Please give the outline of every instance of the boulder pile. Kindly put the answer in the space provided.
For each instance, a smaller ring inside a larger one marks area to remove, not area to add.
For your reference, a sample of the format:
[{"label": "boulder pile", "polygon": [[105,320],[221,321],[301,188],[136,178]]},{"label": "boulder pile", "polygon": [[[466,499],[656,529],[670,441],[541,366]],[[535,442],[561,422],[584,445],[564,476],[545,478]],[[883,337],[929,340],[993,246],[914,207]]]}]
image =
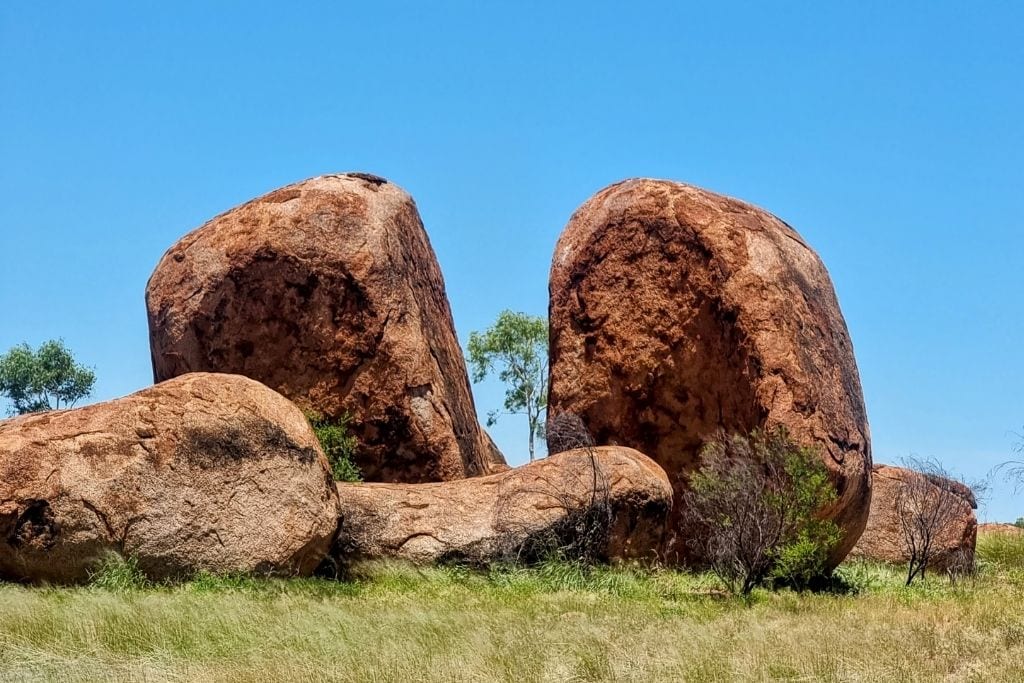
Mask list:
[{"label": "boulder pile", "polygon": [[755,206],[688,185],[661,180],[632,179],[602,189],[575,212],[556,245],[550,277],[550,331],[551,349],[549,419],[565,412],[579,415],[600,444],[617,444],[643,451],[665,468],[677,493],[676,511],[665,549],[666,559],[684,559],[689,551],[679,498],[704,442],[719,430],[746,433],[757,427],[784,426],[798,442],[817,446],[838,491],[838,500],[824,515],[837,523],[844,535],[831,560],[837,564],[855,544],[868,518],[871,457],[869,428],[851,341],[829,276],[819,257],[789,225]]},{"label": "boulder pile", "polygon": [[[679,502],[702,445],[717,432],[783,426],[799,442],[817,446],[840,495],[824,514],[844,531],[832,561],[845,557],[868,521],[871,457],[869,430],[851,342],[828,275],[819,258],[791,227],[757,207],[680,183],[644,179],[621,182],[599,192],[574,214],[557,244],[550,280],[550,458],[511,471],[478,420],[438,261],[411,196],[385,179],[362,172],[316,177],[266,194],[216,217],[174,244],[160,261],[145,290],[155,386],[108,403],[0,422],[0,580],[82,582],[108,553],[131,556],[151,579],[182,577],[201,571],[309,575],[329,555],[342,567],[357,559],[397,558],[419,563],[537,559],[549,551],[574,553],[589,559],[687,560],[688,539]],[[358,443],[356,462],[369,484],[337,484],[306,417],[347,420]],[[967,511],[951,547],[974,542]]]}]

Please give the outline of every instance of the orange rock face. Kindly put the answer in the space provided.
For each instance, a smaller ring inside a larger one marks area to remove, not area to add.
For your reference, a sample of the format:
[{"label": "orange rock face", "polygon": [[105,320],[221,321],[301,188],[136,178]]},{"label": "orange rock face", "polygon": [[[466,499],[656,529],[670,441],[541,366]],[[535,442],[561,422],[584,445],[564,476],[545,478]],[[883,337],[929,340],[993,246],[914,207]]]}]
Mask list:
[{"label": "orange rock face", "polygon": [[341,514],[334,554],[341,565],[354,560],[392,558],[427,564],[443,561],[454,561],[485,565],[499,560],[520,559],[532,543],[573,543],[580,539],[579,518],[601,503],[608,514],[594,519],[611,520],[609,532],[601,536],[596,554],[606,559],[653,559],[663,537],[673,495],[666,474],[653,460],[629,448],[608,447],[567,451],[503,473],[451,482],[422,484],[337,484]]},{"label": "orange rock face", "polygon": [[217,217],[180,240],[162,259],[148,284],[147,295],[154,374],[157,381],[196,371],[244,374],[269,386],[304,407],[335,418],[348,412],[360,444],[358,462],[367,480],[405,482],[451,480],[503,468],[503,458],[477,421],[464,360],[456,335],[441,273],[412,197],[384,179],[364,174],[325,175],[274,191]]},{"label": "orange rock face", "polygon": [[308,422],[293,403],[259,383],[236,375],[190,374],[114,401],[73,410],[26,416],[0,422],[0,579],[70,583],[84,581],[106,554],[113,552],[136,558],[142,571],[154,579],[187,576],[197,571],[311,574],[325,556],[336,531],[337,497],[327,464]]},{"label": "orange rock face", "polygon": [[[848,331],[827,271],[816,254],[793,229],[769,213],[745,203],[677,182],[636,179],[612,185],[591,198],[572,217],[557,244],[551,269],[550,298],[551,368],[549,418],[566,411],[580,415],[598,443],[626,445],[648,454],[668,472],[678,496],[705,440],[719,428],[745,433],[756,427],[782,425],[800,442],[818,446],[840,496],[827,514],[845,533],[832,559],[837,563],[852,548],[866,523],[870,493],[870,437],[859,377]],[[686,557],[688,541],[677,516],[665,550],[667,560]]]},{"label": "orange rock face", "polygon": [[[910,478],[924,476],[912,470],[885,465],[877,465],[872,470],[872,494],[869,518],[865,529],[851,555],[891,563],[902,564],[910,560],[905,541],[898,497]],[[941,570],[967,559],[973,563],[978,527],[975,512],[977,504],[970,488],[957,481],[933,478],[928,495],[951,497],[949,515],[941,515],[943,522],[935,531],[929,568]]]}]

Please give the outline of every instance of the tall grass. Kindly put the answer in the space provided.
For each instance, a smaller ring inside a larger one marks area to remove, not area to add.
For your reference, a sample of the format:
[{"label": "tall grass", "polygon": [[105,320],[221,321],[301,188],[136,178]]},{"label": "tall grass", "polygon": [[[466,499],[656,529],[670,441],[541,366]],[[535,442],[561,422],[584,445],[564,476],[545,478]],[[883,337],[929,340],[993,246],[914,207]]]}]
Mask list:
[{"label": "tall grass", "polygon": [[711,576],[632,568],[595,568],[553,563],[533,569],[496,568],[486,573],[454,568],[417,569],[397,564],[365,565],[346,582],[311,579],[279,580],[202,576],[179,586],[153,586],[122,580],[80,588],[42,589],[0,584],[0,680],[127,681],[710,681],[815,680],[838,681],[1024,680],[1024,575],[990,562],[977,581],[953,585],[936,577],[919,587],[903,588],[901,570],[863,563],[842,567],[841,578],[851,588],[845,595],[755,591],[750,602],[725,595]]},{"label": "tall grass", "polygon": [[1024,530],[1020,533],[994,533],[982,534],[978,537],[976,553],[978,560],[983,566],[996,567],[1008,570],[1024,571]]}]

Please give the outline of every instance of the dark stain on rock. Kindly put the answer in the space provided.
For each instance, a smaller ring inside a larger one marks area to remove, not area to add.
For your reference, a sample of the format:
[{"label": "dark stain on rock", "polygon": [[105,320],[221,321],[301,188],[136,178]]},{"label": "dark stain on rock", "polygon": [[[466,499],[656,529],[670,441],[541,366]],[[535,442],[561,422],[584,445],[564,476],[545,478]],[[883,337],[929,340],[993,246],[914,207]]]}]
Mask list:
[{"label": "dark stain on rock", "polygon": [[386,179],[372,174],[360,172],[354,172],[345,174],[349,177],[356,178],[367,182],[374,186],[378,187],[388,183]]},{"label": "dark stain on rock", "polygon": [[6,540],[11,547],[18,549],[44,551],[51,549],[56,543],[60,534],[60,527],[48,502],[40,499],[29,500],[18,516],[9,535]]},{"label": "dark stain on rock", "polygon": [[203,469],[218,467],[241,461],[265,459],[279,454],[286,454],[304,464],[310,464],[316,460],[318,455],[314,448],[300,446],[279,426],[269,421],[251,417],[227,426],[207,426],[187,428],[176,449],[176,456]]}]

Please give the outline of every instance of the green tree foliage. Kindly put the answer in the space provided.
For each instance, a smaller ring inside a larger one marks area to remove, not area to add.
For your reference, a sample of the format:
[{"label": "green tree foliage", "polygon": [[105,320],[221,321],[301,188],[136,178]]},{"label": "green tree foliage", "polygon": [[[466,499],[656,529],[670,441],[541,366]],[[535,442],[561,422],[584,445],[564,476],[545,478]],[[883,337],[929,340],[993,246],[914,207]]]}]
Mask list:
[{"label": "green tree foliage", "polygon": [[21,414],[70,408],[80,400],[89,396],[92,392],[96,377],[94,372],[76,362],[72,354],[62,340],[50,340],[34,350],[27,344],[16,345],[0,358],[0,395],[6,396],[13,403],[13,413]]},{"label": "green tree foliage", "polygon": [[816,450],[793,442],[783,428],[772,431],[756,430],[747,435],[721,433],[707,443],[700,453],[700,467],[689,479],[689,489],[684,495],[685,510],[691,529],[691,546],[733,592],[746,595],[755,587],[771,580],[802,589],[824,574],[827,558],[841,536],[834,522],[818,519],[818,513],[837,499],[826,468]]},{"label": "green tree foliage", "polygon": [[346,415],[339,420],[332,421],[321,414],[314,412],[307,412],[307,417],[319,441],[331,467],[333,476],[336,481],[349,482],[362,482],[362,474],[354,460],[358,445],[357,438],[349,433],[350,416]]},{"label": "green tree foliage", "polygon": [[[494,324],[483,332],[471,332],[468,347],[468,353],[474,383],[482,381],[493,371],[497,370],[499,379],[507,386],[504,405],[505,411],[510,414],[524,414],[528,419],[530,461],[535,460],[535,441],[543,429],[541,416],[547,405],[548,359],[548,324],[544,318],[506,310],[501,313]],[[488,420],[489,427],[496,422],[500,411],[491,411]]]},{"label": "green tree foliage", "polygon": [[1024,529],[1024,517],[1019,517],[1014,524],[1018,527]]}]

